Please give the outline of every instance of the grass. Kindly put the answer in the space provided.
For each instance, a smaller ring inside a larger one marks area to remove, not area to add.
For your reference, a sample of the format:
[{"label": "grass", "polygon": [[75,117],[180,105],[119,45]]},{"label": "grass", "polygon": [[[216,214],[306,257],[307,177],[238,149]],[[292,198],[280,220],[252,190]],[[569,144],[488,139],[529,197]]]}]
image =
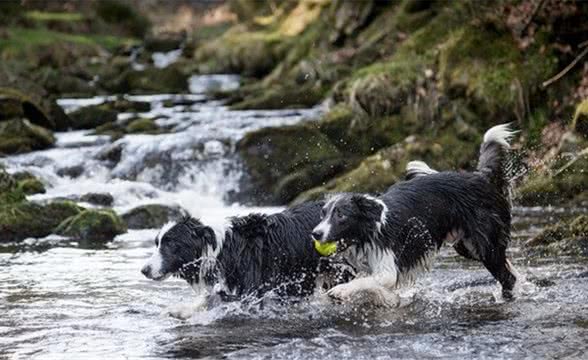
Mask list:
[{"label": "grass", "polygon": [[108,35],[80,35],[70,34],[44,29],[34,29],[18,27],[12,27],[8,29],[8,38],[0,38],[0,52],[9,52],[13,54],[20,54],[23,50],[41,46],[50,45],[55,43],[64,42],[82,45],[97,46],[112,50],[121,45],[135,42],[135,39]]},{"label": "grass", "polygon": [[37,21],[61,21],[65,22],[76,21],[80,21],[84,19],[84,17],[81,13],[69,12],[50,12],[34,11],[30,11],[25,14],[26,18]]}]

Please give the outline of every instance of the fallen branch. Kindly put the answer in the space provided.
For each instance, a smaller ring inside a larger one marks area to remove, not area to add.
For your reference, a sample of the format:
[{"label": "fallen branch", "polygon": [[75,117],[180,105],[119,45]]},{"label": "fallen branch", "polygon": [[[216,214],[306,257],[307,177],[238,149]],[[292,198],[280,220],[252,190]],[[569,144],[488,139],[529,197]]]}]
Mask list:
[{"label": "fallen branch", "polygon": [[588,47],[585,48],[569,65],[556,75],[553,77],[542,83],[543,88],[545,88],[553,83],[557,81],[573,68],[581,59],[583,57],[587,54],[588,54]]},{"label": "fallen branch", "polygon": [[588,155],[588,148],[585,148],[574,156],[571,160],[555,172],[553,176],[557,176],[562,173],[568,168],[581,158],[586,155]]}]

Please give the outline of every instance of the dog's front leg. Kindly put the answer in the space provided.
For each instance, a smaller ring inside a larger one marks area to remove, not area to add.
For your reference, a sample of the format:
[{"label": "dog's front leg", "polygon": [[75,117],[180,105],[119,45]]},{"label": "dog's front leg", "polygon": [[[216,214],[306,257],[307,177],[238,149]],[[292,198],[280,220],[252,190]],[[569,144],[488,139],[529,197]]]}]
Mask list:
[{"label": "dog's front leg", "polygon": [[193,303],[182,303],[174,305],[169,307],[165,310],[165,314],[180,320],[185,320],[190,318],[196,313],[207,309],[207,303],[208,295],[201,294],[197,296]]},{"label": "dog's front leg", "polygon": [[329,290],[327,294],[330,298],[336,301],[340,301],[346,303],[351,303],[364,305],[365,304],[378,307],[397,307],[400,303],[400,299],[398,295],[381,284],[383,283],[374,277],[370,276],[371,277],[357,278],[345,284],[338,285]]}]

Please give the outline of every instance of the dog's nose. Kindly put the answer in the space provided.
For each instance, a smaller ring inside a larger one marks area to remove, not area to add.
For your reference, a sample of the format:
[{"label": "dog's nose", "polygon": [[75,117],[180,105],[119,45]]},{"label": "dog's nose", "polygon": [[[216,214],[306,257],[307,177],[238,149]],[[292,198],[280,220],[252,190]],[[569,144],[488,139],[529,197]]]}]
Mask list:
[{"label": "dog's nose", "polygon": [[323,236],[323,232],[319,230],[314,230],[311,235],[313,239],[317,240],[321,240]]},{"label": "dog's nose", "polygon": [[146,277],[149,278],[150,276],[151,270],[150,266],[147,265],[145,266],[141,269],[141,273]]}]

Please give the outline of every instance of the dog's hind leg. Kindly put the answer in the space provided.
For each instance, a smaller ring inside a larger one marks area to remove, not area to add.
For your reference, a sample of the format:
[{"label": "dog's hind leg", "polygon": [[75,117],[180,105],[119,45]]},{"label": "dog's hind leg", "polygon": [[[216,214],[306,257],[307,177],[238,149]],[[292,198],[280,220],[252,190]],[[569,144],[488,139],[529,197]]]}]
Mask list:
[{"label": "dog's hind leg", "polygon": [[502,286],[502,296],[506,299],[513,299],[513,290],[517,281],[517,273],[516,271],[510,262],[506,257],[506,248],[502,247],[497,247],[486,253],[485,257],[482,261],[484,265],[494,277]]}]

